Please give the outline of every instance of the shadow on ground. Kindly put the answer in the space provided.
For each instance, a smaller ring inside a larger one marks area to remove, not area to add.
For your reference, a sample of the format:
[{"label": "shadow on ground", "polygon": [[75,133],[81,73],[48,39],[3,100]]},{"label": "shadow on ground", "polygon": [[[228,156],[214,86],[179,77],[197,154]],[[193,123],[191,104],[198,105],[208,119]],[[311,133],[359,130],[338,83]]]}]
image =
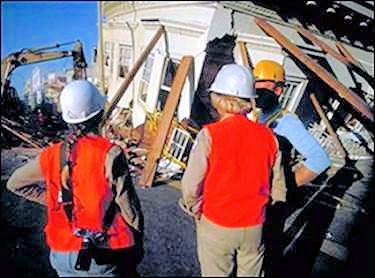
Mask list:
[{"label": "shadow on ground", "polygon": [[[370,262],[371,252],[375,246],[373,216],[374,218],[374,200],[373,175],[371,167],[372,162],[368,163],[362,162],[356,165],[350,161],[336,173],[334,177],[328,180],[327,185],[324,189],[320,188],[324,185],[310,187],[308,186],[298,189],[298,197],[294,199],[301,204],[299,208],[290,203],[286,211],[293,212],[289,215],[292,224],[286,225],[280,242],[281,246],[274,247],[275,256],[269,255],[268,262],[271,267],[271,276],[284,275],[288,277],[334,277],[347,276],[356,277],[361,274],[375,274]],[[305,205],[319,189],[322,189],[308,205]],[[280,265],[274,259],[278,255],[280,259]],[[281,250],[284,254],[276,253]],[[279,220],[275,218],[274,223]]]},{"label": "shadow on ground", "polygon": [[[359,276],[373,272],[371,257],[374,249],[374,236],[373,213],[375,204],[371,165],[362,166],[348,165],[329,180],[330,185],[325,188],[314,201],[297,215],[292,224],[284,233],[283,247],[289,246],[288,250],[281,259],[281,266],[275,276],[310,277],[320,277]],[[145,255],[137,270],[141,276],[167,276],[171,277],[184,276],[199,276],[200,272],[196,252],[196,243],[195,228],[192,219],[184,214],[177,203],[181,195],[180,191],[170,186],[160,185],[149,190],[136,187],[145,217]],[[56,277],[56,273],[51,267],[48,259],[49,251],[44,241],[43,227],[45,223],[45,209],[40,205],[29,202],[7,191],[5,185],[10,173],[26,160],[10,154],[4,155],[2,150],[2,175],[0,192],[1,230],[0,236],[2,269],[10,277]],[[304,205],[319,187],[305,187],[300,193]],[[348,201],[341,206],[332,196]],[[357,208],[364,208],[366,213],[362,212]],[[271,264],[275,265],[273,256]],[[322,248],[328,243],[328,248]],[[341,247],[336,249],[331,247]]]},{"label": "shadow on ground", "polygon": [[[184,214],[177,203],[181,195],[180,191],[170,186],[161,185],[148,190],[136,186],[136,190],[140,198],[145,218],[145,235],[144,239],[145,255],[143,260],[138,267],[138,272],[143,276],[199,276],[200,272],[196,254],[195,230],[193,220]],[[43,229],[46,220],[44,207],[26,200],[6,190],[6,182],[12,171],[26,162],[27,158],[8,150],[2,150],[2,173],[0,193],[1,229],[0,235],[2,270],[7,272],[9,277],[57,277],[49,262],[49,250],[45,243]]]}]

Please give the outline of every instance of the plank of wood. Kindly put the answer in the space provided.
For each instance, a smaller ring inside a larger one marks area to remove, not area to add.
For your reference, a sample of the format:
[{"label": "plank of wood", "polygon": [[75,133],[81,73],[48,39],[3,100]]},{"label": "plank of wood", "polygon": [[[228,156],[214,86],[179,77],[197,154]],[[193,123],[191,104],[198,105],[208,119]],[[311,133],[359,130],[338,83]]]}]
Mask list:
[{"label": "plank of wood", "polygon": [[106,121],[110,116],[116,106],[124,94],[140,68],[162,35],[165,31],[163,26],[160,26],[158,30],[152,39],[147,46],[143,51],[134,64],[132,68],[126,76],[125,80],[123,82],[113,98],[109,104],[107,109],[105,112],[104,117],[103,115],[102,125],[104,125]]},{"label": "plank of wood", "polygon": [[297,46],[290,41],[277,30],[270,24],[266,20],[256,17],[255,22],[264,32],[274,38],[277,43],[287,50],[295,57],[304,64],[322,80],[336,92],[340,97],[345,99],[348,102],[359,112],[368,119],[372,121],[374,120],[373,112],[364,100],[354,93],[354,92],[347,88],[326,70],[318,64],[311,58],[307,55]]},{"label": "plank of wood", "polygon": [[193,56],[184,56],[178,68],[172,85],[171,90],[167,98],[158,127],[157,133],[154,140],[152,144],[151,150],[149,151],[143,173],[139,181],[139,185],[143,187],[151,187],[157,167],[157,163],[161,156],[162,152],[173,118],[186,78],[189,72],[193,62]]},{"label": "plank of wood", "polygon": [[238,41],[238,45],[240,50],[242,61],[244,66],[249,68],[252,69],[253,69],[253,65],[251,61],[250,57],[248,53],[248,48],[247,50],[246,43],[243,41]]},{"label": "plank of wood", "polygon": [[344,56],[338,53],[326,43],[320,40],[316,37],[310,32],[301,26],[297,28],[297,31],[306,38],[310,40],[312,43],[320,48],[324,51],[332,56],[341,62],[350,67],[352,66],[352,65],[348,59]]},{"label": "plank of wood", "polygon": [[341,53],[346,57],[351,64],[355,65],[363,71],[367,73],[367,72],[360,62],[356,60],[344,46],[341,42],[336,42],[336,46]]},{"label": "plank of wood", "polygon": [[40,149],[43,148],[36,143],[29,139],[25,136],[14,130],[6,125],[2,123],[1,126],[5,129],[12,133],[14,135],[18,137],[32,146],[37,149]]},{"label": "plank of wood", "polygon": [[312,92],[310,95],[310,98],[315,109],[321,118],[328,131],[331,136],[334,143],[336,147],[343,157],[345,158],[347,154],[344,147],[343,146],[337,135],[326,116],[316,97]]}]

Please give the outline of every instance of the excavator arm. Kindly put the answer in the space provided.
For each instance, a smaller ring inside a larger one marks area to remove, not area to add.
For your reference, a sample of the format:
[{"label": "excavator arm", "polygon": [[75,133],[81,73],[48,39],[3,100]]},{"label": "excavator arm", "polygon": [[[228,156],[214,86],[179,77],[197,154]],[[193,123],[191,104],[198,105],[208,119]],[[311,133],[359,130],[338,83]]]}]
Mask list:
[{"label": "excavator arm", "polygon": [[73,62],[74,72],[73,79],[86,79],[86,72],[87,64],[85,60],[83,52],[82,44],[78,39],[71,51],[45,51],[43,50],[60,47],[60,45],[49,47],[45,47],[33,50],[31,49],[24,49],[18,52],[13,53],[9,55],[1,61],[1,97],[9,85],[9,81],[11,74],[17,67],[30,64],[54,60],[70,56],[73,57]]}]

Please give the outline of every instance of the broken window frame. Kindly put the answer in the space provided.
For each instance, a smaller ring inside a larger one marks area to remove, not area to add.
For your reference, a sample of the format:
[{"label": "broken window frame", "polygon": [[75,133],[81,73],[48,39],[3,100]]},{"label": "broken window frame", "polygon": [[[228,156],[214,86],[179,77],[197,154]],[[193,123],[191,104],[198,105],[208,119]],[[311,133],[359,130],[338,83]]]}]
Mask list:
[{"label": "broken window frame", "polygon": [[119,55],[118,66],[117,77],[121,78],[125,78],[130,68],[132,57],[132,49],[131,45],[125,44],[119,44]]},{"label": "broken window frame", "polygon": [[285,84],[284,91],[281,95],[279,99],[279,103],[281,104],[282,108],[286,108],[291,112],[295,112],[303,95],[308,83],[308,80],[304,78],[291,76],[286,76],[285,80]]},{"label": "broken window frame", "polygon": [[[162,111],[163,109],[168,95],[171,90],[172,85],[177,69],[181,62],[181,60],[180,59],[168,57],[169,58],[165,59],[162,75],[161,76],[162,80],[158,98],[156,106],[158,110]],[[175,73],[168,71],[174,68],[169,67],[169,66],[171,62],[175,65],[174,72]],[[167,81],[167,76],[170,72],[172,75],[168,83],[166,83]]]},{"label": "broken window frame", "polygon": [[105,41],[104,48],[104,64],[105,68],[109,69],[109,70],[111,74],[113,70],[113,59],[114,43],[110,41]]},{"label": "broken window frame", "polygon": [[164,148],[163,152],[163,156],[169,160],[173,163],[179,166],[180,168],[185,169],[190,151],[194,141],[189,132],[177,126],[175,126],[170,137],[166,147]]},{"label": "broken window frame", "polygon": [[143,69],[142,76],[139,82],[138,92],[139,100],[145,105],[151,79],[152,72],[154,64],[155,56],[152,52],[147,58],[143,66]]},{"label": "broken window frame", "polygon": [[93,47],[92,50],[92,63],[95,64],[97,63],[98,54],[98,50],[97,47]]}]

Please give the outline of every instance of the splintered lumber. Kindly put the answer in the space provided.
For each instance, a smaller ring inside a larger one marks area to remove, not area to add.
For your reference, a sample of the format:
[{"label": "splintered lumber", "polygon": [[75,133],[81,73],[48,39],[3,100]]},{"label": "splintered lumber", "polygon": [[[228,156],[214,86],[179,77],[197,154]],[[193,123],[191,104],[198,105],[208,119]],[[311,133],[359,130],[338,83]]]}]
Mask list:
[{"label": "splintered lumber", "polygon": [[320,40],[312,34],[312,33],[300,26],[300,27],[297,28],[298,32],[311,41],[315,45],[322,49],[324,51],[332,56],[341,62],[350,67],[352,66],[352,65],[348,59],[344,56],[343,56],[338,53],[327,44],[324,42]]},{"label": "splintered lumber", "polygon": [[337,52],[327,44],[320,40],[310,32],[302,27],[298,27],[298,32],[311,41],[317,46],[321,48],[321,49],[349,67],[349,68],[354,70],[368,81],[371,86],[374,87],[374,83],[373,78],[366,70],[349,52],[340,42],[336,42],[336,46],[340,53]]},{"label": "splintered lumber", "polygon": [[38,149],[41,149],[41,146],[40,146],[36,143],[29,139],[24,135],[12,129],[6,125],[2,123],[1,125],[2,127],[10,132],[24,141],[28,143],[32,146]]},{"label": "splintered lumber", "polygon": [[341,42],[336,42],[336,46],[341,53],[346,57],[351,64],[355,65],[363,71],[367,73],[367,72],[360,62],[356,60],[344,46]]},{"label": "splintered lumber", "polygon": [[109,104],[108,107],[107,111],[105,111],[102,122],[105,123],[120,100],[127,89],[134,78],[136,74],[156,44],[162,35],[165,31],[163,26],[160,26],[158,30],[150,42],[138,58],[132,68],[127,75],[125,79]]},{"label": "splintered lumber", "polygon": [[253,66],[250,58],[248,52],[246,45],[246,43],[242,41],[238,41],[238,43],[240,50],[241,56],[243,63],[244,66],[249,68],[252,69],[253,69]]},{"label": "splintered lumber", "polygon": [[2,115],[1,120],[6,122],[11,125],[19,127],[22,127],[20,126],[22,125],[17,122],[10,120],[3,116]]},{"label": "splintered lumber", "polygon": [[310,98],[315,109],[321,118],[328,131],[332,138],[333,142],[338,150],[345,159],[346,156],[346,152],[336,133],[332,127],[323,110],[319,103],[319,102],[316,97],[312,92],[310,95]]},{"label": "splintered lumber", "polygon": [[353,106],[357,111],[361,113],[367,118],[373,121],[374,118],[373,113],[369,107],[366,102],[336,79],[326,70],[318,64],[311,58],[307,55],[297,46],[290,41],[277,30],[270,24],[266,20],[256,17],[255,22],[263,31],[275,39],[282,47],[286,49],[295,57],[304,64],[322,80],[336,92],[342,98],[343,98]]},{"label": "splintered lumber", "polygon": [[184,84],[189,72],[193,62],[193,56],[184,56],[178,68],[172,85],[171,90],[167,98],[165,106],[162,113],[155,138],[153,141],[151,149],[147,155],[147,159],[145,167],[142,175],[138,184],[143,187],[151,187],[152,185],[156,170],[158,161],[161,156],[168,133],[169,129],[171,125]]}]

